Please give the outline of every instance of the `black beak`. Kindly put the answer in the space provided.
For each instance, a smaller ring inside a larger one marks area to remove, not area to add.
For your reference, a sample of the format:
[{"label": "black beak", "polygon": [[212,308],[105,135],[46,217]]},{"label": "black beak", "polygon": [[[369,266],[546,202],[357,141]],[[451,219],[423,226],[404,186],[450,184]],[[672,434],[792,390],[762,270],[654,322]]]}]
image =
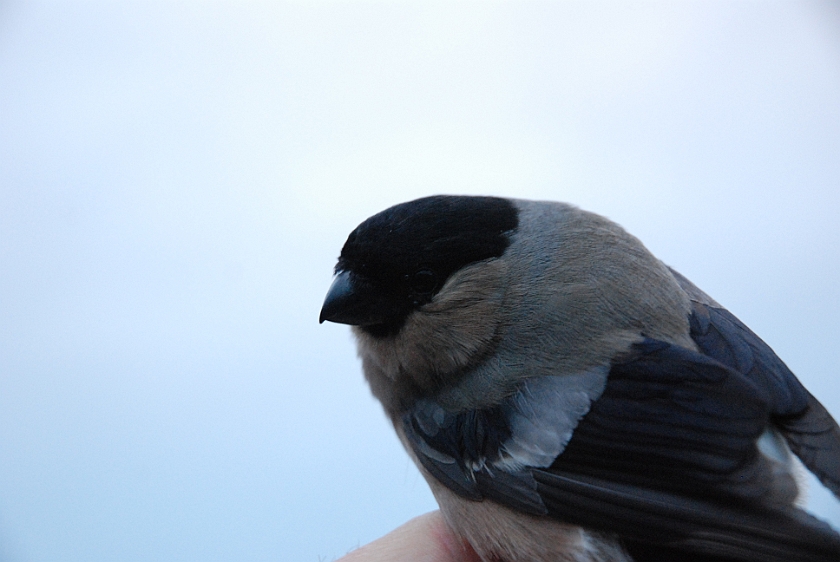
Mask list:
[{"label": "black beak", "polygon": [[393,302],[372,284],[349,271],[341,271],[336,276],[328,292],[321,310],[319,322],[327,321],[358,326],[367,326],[384,323],[393,315],[394,309]]}]

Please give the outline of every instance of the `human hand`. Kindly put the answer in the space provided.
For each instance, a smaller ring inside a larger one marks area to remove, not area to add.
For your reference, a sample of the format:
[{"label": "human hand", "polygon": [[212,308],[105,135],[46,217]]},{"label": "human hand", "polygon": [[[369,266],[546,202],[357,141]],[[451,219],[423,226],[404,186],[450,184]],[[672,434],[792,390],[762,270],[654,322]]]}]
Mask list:
[{"label": "human hand", "polygon": [[474,550],[464,541],[453,534],[445,523],[439,511],[434,511],[413,519],[381,538],[361,547],[338,560],[337,562],[482,562]]}]

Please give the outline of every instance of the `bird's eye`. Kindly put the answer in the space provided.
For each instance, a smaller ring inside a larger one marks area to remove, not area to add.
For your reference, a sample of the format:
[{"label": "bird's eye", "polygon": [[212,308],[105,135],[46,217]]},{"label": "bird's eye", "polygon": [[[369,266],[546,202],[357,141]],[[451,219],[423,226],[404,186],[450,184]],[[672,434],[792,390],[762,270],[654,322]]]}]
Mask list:
[{"label": "bird's eye", "polygon": [[437,285],[437,277],[434,272],[428,269],[421,269],[414,274],[411,280],[411,286],[414,292],[425,295],[433,292]]}]

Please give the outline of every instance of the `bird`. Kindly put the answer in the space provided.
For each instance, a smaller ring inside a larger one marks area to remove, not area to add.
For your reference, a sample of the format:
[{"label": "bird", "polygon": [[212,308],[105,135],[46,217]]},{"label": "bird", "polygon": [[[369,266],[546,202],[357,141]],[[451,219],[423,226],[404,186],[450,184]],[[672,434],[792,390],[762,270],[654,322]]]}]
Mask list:
[{"label": "bird", "polygon": [[436,195],[397,204],[363,221],[345,240],[319,319],[351,326],[366,381],[432,491],[447,525],[487,562],[839,562],[840,535],[826,523],[805,512],[798,502],[802,464],[840,498],[840,428],[826,409],[812,396],[771,348],[725,308],[655,256],[638,240],[609,219],[566,203],[478,196]]}]

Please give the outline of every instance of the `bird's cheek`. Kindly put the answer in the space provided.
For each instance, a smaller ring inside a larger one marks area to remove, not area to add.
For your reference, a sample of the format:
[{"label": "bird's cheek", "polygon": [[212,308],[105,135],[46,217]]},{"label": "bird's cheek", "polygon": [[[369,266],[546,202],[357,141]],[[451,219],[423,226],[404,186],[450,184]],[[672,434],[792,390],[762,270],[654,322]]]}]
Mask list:
[{"label": "bird's cheek", "polygon": [[462,372],[486,355],[495,343],[502,315],[501,310],[505,296],[506,267],[502,261],[490,260],[463,269],[452,276],[433,300],[410,315],[400,333],[394,340],[394,353],[402,373],[409,374],[420,387],[432,389],[447,381],[453,373]]}]

